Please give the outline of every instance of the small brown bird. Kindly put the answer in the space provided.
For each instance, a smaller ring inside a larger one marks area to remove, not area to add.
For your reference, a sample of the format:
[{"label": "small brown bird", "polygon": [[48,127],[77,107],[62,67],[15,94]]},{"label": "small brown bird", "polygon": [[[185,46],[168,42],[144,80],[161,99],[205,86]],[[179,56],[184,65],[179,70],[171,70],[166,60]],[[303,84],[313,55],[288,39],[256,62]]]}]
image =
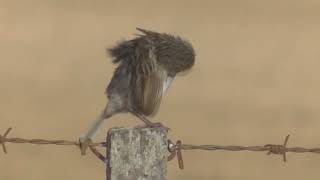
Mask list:
[{"label": "small brown bird", "polygon": [[118,65],[106,90],[108,101],[107,105],[88,132],[84,137],[80,138],[80,142],[82,146],[82,154],[84,154],[88,143],[104,120],[109,118],[116,113],[129,112],[141,119],[148,127],[161,126],[161,123],[152,123],[147,117],[153,116],[157,112],[163,95],[166,91],[175,77],[177,73],[189,70],[194,65],[195,57],[195,53],[191,44],[177,36],[137,28],[142,34],[131,40],[121,42],[114,47],[107,50],[113,59],[113,63]]}]

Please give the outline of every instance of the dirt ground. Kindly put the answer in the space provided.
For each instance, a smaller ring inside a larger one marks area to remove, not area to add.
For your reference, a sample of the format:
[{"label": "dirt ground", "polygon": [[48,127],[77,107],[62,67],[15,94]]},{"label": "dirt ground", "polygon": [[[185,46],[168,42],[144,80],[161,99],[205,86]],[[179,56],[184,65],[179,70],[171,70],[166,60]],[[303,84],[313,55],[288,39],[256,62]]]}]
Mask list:
[{"label": "dirt ground", "polygon": [[[95,118],[106,102],[104,90],[111,77],[114,67],[105,52],[105,48],[112,46],[119,40],[132,38],[138,27],[176,34],[186,38],[193,44],[197,54],[195,67],[189,74],[177,77],[163,100],[159,113],[154,117],[154,121],[160,121],[171,128],[170,137],[190,144],[253,145],[263,145],[269,143],[281,143],[287,134],[291,134],[290,146],[320,147],[320,75],[319,71],[320,45],[320,2],[313,0],[268,0],[258,1],[254,0],[172,1],[110,1],[106,0],[78,1],[36,0],[32,1],[16,0],[0,0],[0,132],[4,132],[7,127],[14,127],[11,136],[15,137],[77,140]],[[211,179],[230,180],[260,180],[281,179],[299,180],[303,179],[314,180],[319,178],[320,155],[288,153],[288,162],[283,164],[281,156],[267,156],[263,153],[241,152],[224,152],[184,151],[185,170],[179,170],[176,162],[168,162],[168,179],[173,180]],[[0,180],[66,180],[105,179],[105,166],[91,154],[81,157],[79,150],[73,147],[64,147],[8,144],[8,155],[0,154]],[[130,115],[123,114],[117,116],[106,122],[94,140],[99,141],[104,140],[108,128],[115,126],[133,126],[142,123]]]}]

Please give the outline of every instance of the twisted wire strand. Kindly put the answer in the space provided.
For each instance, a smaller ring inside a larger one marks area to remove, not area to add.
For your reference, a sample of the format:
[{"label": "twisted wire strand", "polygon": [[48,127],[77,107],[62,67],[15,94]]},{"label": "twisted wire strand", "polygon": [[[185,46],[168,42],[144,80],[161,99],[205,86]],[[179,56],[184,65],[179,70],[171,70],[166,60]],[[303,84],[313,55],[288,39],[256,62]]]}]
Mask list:
[{"label": "twisted wire strand", "polygon": [[[34,139],[16,138],[3,138],[4,142],[15,143],[26,143],[30,144],[45,145],[50,145],[48,144],[57,145],[71,145],[78,146],[81,144],[77,141],[61,140],[54,140],[38,139]],[[105,146],[105,142],[98,142],[96,143],[92,143],[88,146],[98,146],[103,147]]]},{"label": "twisted wire strand", "polygon": [[[24,143],[40,145],[49,145],[49,144],[53,145],[76,146],[80,148],[81,151],[81,144],[79,141],[59,140],[53,140],[39,139],[35,139],[15,138],[9,138],[7,137],[10,132],[12,129],[13,128],[8,128],[3,135],[0,135],[0,143],[2,147],[4,153],[7,154],[7,150],[6,145],[7,142],[12,143],[20,143],[20,144]],[[105,162],[106,158],[94,147],[104,147],[106,146],[106,142],[100,142],[96,143],[90,142],[88,145],[89,148],[94,155],[98,158],[104,162]]]},{"label": "twisted wire strand", "polygon": [[[230,151],[265,151],[269,152],[270,150],[270,148],[269,147],[261,146],[228,146],[210,145],[197,145],[183,144],[181,147],[182,150],[202,150],[213,151],[217,150]],[[286,150],[286,152],[300,153],[320,153],[320,148],[312,148],[294,147],[288,147],[284,150]]]}]

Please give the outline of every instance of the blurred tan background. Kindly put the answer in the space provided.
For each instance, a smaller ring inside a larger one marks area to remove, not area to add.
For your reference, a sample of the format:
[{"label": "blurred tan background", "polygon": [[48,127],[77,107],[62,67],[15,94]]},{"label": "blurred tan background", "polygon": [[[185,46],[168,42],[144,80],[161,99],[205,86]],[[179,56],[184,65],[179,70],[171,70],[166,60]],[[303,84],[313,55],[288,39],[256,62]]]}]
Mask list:
[{"label": "blurred tan background", "polygon": [[[86,1],[38,0],[30,1],[0,0],[0,131],[4,132],[11,125],[14,129],[11,135],[15,137],[61,139],[77,140],[95,118],[106,102],[104,90],[112,75],[114,67],[105,53],[105,48],[112,46],[119,40],[132,38],[138,27],[181,35],[193,43],[197,53],[195,68],[188,74],[177,78],[174,82],[163,101],[159,113],[155,118],[172,129],[170,135],[172,139],[181,139],[186,143],[198,144],[245,145],[263,145],[267,143],[281,143],[287,134],[291,134],[290,146],[303,146],[307,147],[320,146],[320,91],[319,52],[320,42],[320,2],[315,0],[300,1],[296,0],[285,1],[273,0],[258,1],[254,0],[172,1],[116,1],[100,0]],[[267,156],[263,153],[186,151],[184,155],[186,168],[182,171],[178,169],[176,162],[168,162],[168,180],[211,179],[268,180],[273,179],[310,180],[319,178],[320,156],[311,154],[288,154],[288,163],[283,163],[281,156]],[[91,154],[81,158],[78,148],[71,147],[41,146],[31,145],[8,144],[9,155],[0,154],[0,180],[66,180],[105,179],[105,166]],[[130,115],[117,115],[105,124],[95,140],[99,141],[104,139],[108,128],[115,126],[133,126],[142,123]]]}]

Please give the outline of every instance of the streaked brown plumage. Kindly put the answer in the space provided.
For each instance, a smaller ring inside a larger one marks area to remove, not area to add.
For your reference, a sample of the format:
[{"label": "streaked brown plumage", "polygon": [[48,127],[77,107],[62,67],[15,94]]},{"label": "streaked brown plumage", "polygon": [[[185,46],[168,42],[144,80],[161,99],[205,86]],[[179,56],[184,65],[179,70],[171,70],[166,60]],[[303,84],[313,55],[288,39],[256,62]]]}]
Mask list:
[{"label": "streaked brown plumage", "polygon": [[109,84],[106,90],[108,100],[108,104],[93,126],[81,141],[84,142],[91,138],[101,124],[103,120],[108,118],[117,113],[124,112],[130,112],[138,117],[150,126],[155,125],[148,120],[147,116],[155,115],[159,108],[163,94],[164,94],[174,78],[176,74],[190,69],[194,65],[195,57],[195,53],[191,44],[177,36],[170,35],[137,28],[142,34],[131,40],[121,42],[112,48],[107,50],[113,59],[112,61],[117,67]]}]

